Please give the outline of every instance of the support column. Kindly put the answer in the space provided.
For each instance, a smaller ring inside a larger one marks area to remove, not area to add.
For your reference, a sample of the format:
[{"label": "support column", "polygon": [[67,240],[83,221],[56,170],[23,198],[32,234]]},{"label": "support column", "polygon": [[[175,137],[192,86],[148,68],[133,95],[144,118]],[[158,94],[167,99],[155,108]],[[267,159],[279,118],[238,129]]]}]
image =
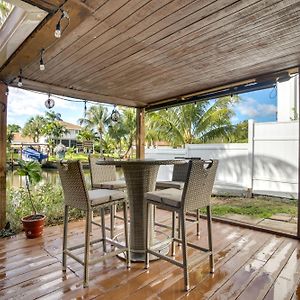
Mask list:
[{"label": "support column", "polygon": [[[299,114],[298,117],[298,210],[297,229],[297,236],[299,240],[300,238],[300,199],[299,201],[300,193],[300,125]],[[300,75],[299,73],[298,79],[299,82],[298,87],[298,99],[294,102],[296,103],[297,101],[299,109],[300,107]],[[299,66],[298,71],[299,72],[300,68]],[[300,110],[299,111],[300,113]]]},{"label": "support column", "polygon": [[145,119],[144,121],[145,113],[145,109],[143,108],[137,108],[136,111],[136,158],[138,158],[143,159],[145,156]]},{"label": "support column", "polygon": [[4,227],[6,223],[6,144],[7,124],[7,86],[2,82],[0,82],[0,230]]}]

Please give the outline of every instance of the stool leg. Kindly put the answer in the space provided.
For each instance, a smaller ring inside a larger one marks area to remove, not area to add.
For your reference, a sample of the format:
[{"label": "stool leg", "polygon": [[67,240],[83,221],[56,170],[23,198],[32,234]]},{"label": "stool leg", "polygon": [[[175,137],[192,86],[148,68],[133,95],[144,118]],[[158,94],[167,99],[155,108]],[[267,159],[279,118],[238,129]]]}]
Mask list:
[{"label": "stool leg", "polygon": [[[179,214],[177,215],[178,219],[178,238],[180,241],[181,237],[181,222]],[[178,243],[178,246],[181,247],[181,243]]]},{"label": "stool leg", "polygon": [[101,224],[102,236],[103,242],[102,240],[103,246],[103,251],[106,252],[107,252],[106,243],[106,236],[105,223],[105,219],[104,208],[100,208],[101,220]]},{"label": "stool leg", "polygon": [[[150,205],[147,201],[146,206],[146,220],[145,237],[145,269],[148,269],[149,267],[149,251],[148,253],[149,245],[149,231],[150,213]],[[155,219],[154,222],[155,224]]]},{"label": "stool leg", "polygon": [[197,222],[196,220],[197,224],[197,236],[200,236],[200,214],[199,209],[197,209],[196,214]]},{"label": "stool leg", "polygon": [[185,290],[188,291],[189,291],[189,277],[188,270],[187,251],[186,230],[186,225],[185,214],[184,212],[180,212],[179,218],[181,222],[181,226],[182,242],[182,252],[183,262],[184,278]]},{"label": "stool leg", "polygon": [[129,237],[128,222],[128,216],[127,205],[126,200],[123,204],[123,210],[124,222],[125,240],[127,250],[126,253],[126,258],[127,268],[130,268],[131,264],[131,260],[130,245]]},{"label": "stool leg", "polygon": [[214,273],[214,262],[213,253],[212,236],[212,224],[211,211],[211,207],[209,206],[207,206],[207,219],[208,237],[208,243],[210,252],[211,252],[209,256],[210,262],[210,272],[213,273]]},{"label": "stool leg", "polygon": [[85,240],[85,245],[84,250],[85,248],[84,259],[84,281],[83,285],[84,287],[88,287],[89,281],[89,264],[90,246],[90,239],[91,221],[91,211],[87,211],[86,213]]},{"label": "stool leg", "polygon": [[176,227],[176,217],[175,212],[172,212],[172,243],[171,247],[172,247],[171,255],[174,256],[175,256],[175,242],[174,242]]},{"label": "stool leg", "polygon": [[64,223],[63,240],[63,250],[62,267],[63,271],[66,271],[66,254],[65,252],[67,248],[67,241],[68,223],[68,213],[69,207],[66,205],[65,204],[64,211]]},{"label": "stool leg", "polygon": [[116,205],[112,205],[110,209],[110,236],[112,240],[114,237],[115,220],[116,209]]}]

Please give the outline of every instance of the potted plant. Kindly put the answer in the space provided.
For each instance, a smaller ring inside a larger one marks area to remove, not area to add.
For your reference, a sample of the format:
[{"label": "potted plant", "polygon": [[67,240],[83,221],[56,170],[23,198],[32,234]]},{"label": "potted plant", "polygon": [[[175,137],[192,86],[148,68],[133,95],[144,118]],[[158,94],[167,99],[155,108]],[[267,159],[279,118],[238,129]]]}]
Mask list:
[{"label": "potted plant", "polygon": [[17,171],[19,175],[25,177],[25,182],[29,200],[32,208],[33,214],[22,218],[22,222],[25,233],[28,238],[35,238],[41,236],[43,232],[44,225],[45,219],[45,215],[38,213],[34,204],[30,188],[30,185],[38,183],[42,178],[42,172],[40,164],[36,161],[29,161],[19,160],[19,167]]}]

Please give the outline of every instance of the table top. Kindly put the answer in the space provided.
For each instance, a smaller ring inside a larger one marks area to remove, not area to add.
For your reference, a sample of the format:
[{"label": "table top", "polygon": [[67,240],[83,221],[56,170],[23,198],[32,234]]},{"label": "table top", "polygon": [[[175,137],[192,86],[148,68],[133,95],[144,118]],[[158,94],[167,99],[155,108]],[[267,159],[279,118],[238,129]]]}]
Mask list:
[{"label": "table top", "polygon": [[126,160],[122,159],[114,160],[98,160],[97,163],[99,165],[116,165],[120,166],[133,165],[167,165],[178,164],[182,164],[186,163],[186,160],[182,159],[152,159],[148,158],[150,159],[132,159]]}]

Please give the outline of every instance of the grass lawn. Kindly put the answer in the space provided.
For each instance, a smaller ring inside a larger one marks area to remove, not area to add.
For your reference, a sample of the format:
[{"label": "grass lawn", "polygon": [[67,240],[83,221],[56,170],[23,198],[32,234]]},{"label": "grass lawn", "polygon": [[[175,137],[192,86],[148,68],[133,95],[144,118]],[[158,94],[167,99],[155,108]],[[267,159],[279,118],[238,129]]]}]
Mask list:
[{"label": "grass lawn", "polygon": [[269,218],[273,215],[279,213],[288,214],[294,218],[297,214],[297,200],[293,199],[286,199],[271,197],[261,196],[257,196],[253,198],[227,197],[212,197],[212,212],[214,216],[223,216],[229,214],[234,214],[247,215],[254,218]]}]

